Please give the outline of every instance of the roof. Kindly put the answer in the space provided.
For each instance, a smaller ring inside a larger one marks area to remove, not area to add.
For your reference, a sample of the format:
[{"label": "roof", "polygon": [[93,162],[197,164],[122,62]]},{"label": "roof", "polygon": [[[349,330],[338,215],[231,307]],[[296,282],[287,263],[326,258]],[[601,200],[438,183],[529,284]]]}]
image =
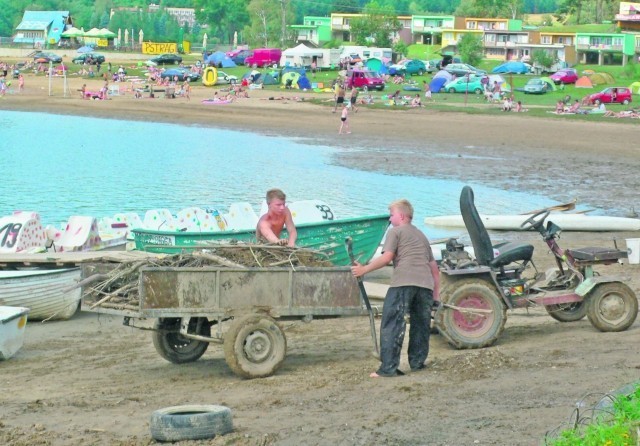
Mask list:
[{"label": "roof", "polygon": [[[60,34],[64,31],[66,22],[70,16],[69,11],[25,11],[21,23],[16,27],[16,31],[29,31],[33,30],[42,31],[46,31],[47,38],[56,42],[60,39]],[[22,41],[31,40],[29,41],[34,41],[39,39],[28,39],[16,37]]]}]

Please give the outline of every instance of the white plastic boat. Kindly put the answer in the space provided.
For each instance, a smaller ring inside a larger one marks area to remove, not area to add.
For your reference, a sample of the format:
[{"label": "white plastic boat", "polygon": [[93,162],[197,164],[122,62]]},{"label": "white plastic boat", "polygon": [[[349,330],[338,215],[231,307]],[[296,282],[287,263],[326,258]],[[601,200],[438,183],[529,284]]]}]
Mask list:
[{"label": "white plastic boat", "polygon": [[29,320],[55,319],[60,320],[69,319],[76,313],[81,296],[81,288],[76,288],[71,291],[67,291],[81,280],[81,268],[68,268],[66,269],[41,269],[6,271],[0,271],[0,306],[25,307],[29,309]]},{"label": "white plastic boat", "polygon": [[24,335],[26,327],[28,308],[0,306],[0,360],[5,360],[10,358],[22,347],[24,340]]},{"label": "white plastic boat", "polygon": [[[546,219],[551,221],[566,231],[635,231],[640,230],[640,219],[618,217],[602,216],[595,216],[576,213],[572,214],[560,213],[553,213]],[[520,230],[521,224],[531,215],[480,215],[481,218],[486,228],[492,230]],[[464,222],[461,215],[450,215],[448,216],[427,217],[424,221],[426,225],[442,227],[465,228]]]}]

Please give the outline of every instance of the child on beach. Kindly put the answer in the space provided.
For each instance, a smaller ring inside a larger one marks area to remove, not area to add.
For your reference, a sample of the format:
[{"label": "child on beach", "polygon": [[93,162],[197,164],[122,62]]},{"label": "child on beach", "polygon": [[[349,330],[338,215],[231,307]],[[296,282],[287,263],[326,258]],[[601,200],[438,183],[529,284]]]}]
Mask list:
[{"label": "child on beach", "polygon": [[345,129],[347,134],[350,134],[351,132],[349,127],[349,123],[347,122],[348,114],[348,108],[346,104],[343,107],[341,115],[341,123],[339,131],[339,135],[343,133],[343,128]]}]

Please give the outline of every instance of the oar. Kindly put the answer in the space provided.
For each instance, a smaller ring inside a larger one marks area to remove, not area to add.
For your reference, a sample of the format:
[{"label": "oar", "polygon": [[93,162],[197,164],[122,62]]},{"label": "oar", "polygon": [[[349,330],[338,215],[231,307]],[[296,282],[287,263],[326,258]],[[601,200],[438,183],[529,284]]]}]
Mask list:
[{"label": "oar", "polygon": [[[361,296],[363,300],[368,311],[369,315],[371,334],[377,356],[377,358],[380,358],[380,352],[376,332],[374,316],[372,308],[361,277],[358,277],[357,280],[360,291]],[[356,263],[353,252],[352,241],[352,237],[347,237],[345,240],[346,248],[352,264],[355,265]]]}]

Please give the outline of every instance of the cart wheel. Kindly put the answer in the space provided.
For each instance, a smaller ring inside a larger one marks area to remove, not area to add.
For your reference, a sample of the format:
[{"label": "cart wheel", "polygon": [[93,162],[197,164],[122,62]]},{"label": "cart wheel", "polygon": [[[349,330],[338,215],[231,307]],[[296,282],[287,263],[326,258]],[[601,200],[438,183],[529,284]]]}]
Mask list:
[{"label": "cart wheel", "polygon": [[587,316],[592,325],[602,332],[613,332],[624,331],[633,324],[636,319],[638,312],[638,301],[633,291],[625,284],[618,282],[609,282],[597,286],[589,295],[587,303]]},{"label": "cart wheel", "polygon": [[[154,328],[159,331],[153,331],[153,343],[158,353],[166,360],[173,363],[178,364],[196,361],[204,354],[210,344],[204,341],[200,341],[184,337],[179,332],[180,330],[181,318],[164,318],[157,321]],[[210,326],[208,320],[202,316],[198,318],[191,318],[189,322],[189,332],[203,336],[210,337]]]},{"label": "cart wheel", "polygon": [[437,326],[441,333],[455,348],[462,349],[482,348],[492,345],[498,338],[503,331],[506,320],[506,308],[497,292],[493,286],[481,280],[463,280],[458,282],[448,285],[441,296],[441,301],[445,304],[471,309],[491,310],[491,313],[469,313],[440,306],[436,313],[436,320]]},{"label": "cart wheel", "polygon": [[561,322],[574,322],[583,319],[587,314],[587,305],[584,301],[583,301],[564,304],[545,305],[545,309],[551,317]]},{"label": "cart wheel", "polygon": [[286,354],[286,339],[284,333],[278,324],[270,317],[258,314],[251,314],[234,319],[224,339],[225,360],[234,373],[246,378],[253,378],[270,376],[277,370],[283,361]]}]

